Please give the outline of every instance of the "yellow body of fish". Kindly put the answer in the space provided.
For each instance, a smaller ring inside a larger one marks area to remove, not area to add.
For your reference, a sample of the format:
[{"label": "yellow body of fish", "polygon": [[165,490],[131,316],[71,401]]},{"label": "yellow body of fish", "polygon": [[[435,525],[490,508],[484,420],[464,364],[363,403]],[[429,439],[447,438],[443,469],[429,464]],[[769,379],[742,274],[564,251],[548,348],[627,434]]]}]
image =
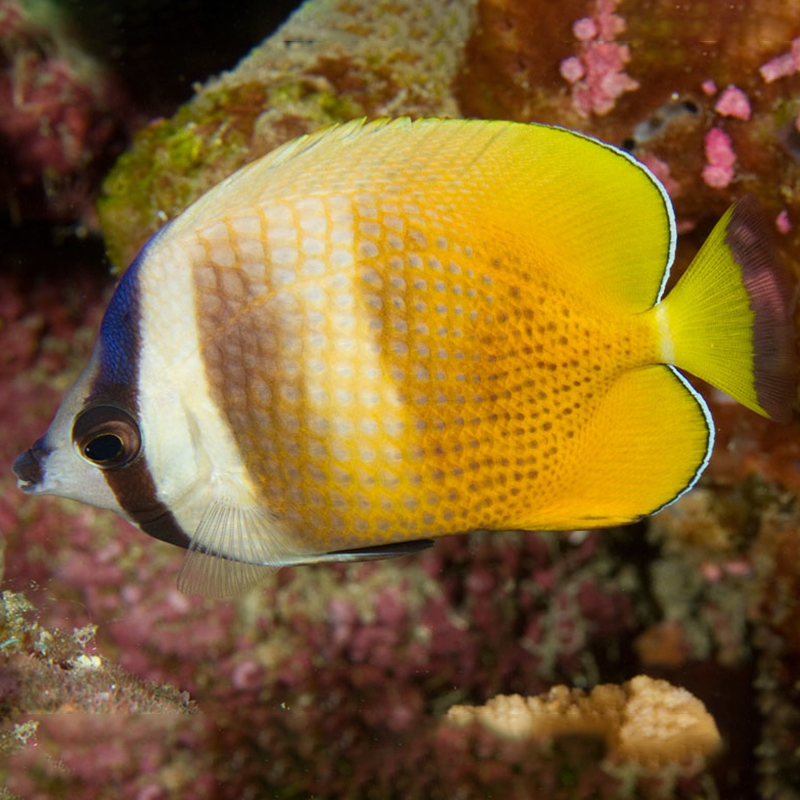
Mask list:
[{"label": "yellow body of fish", "polygon": [[[477,529],[562,529],[625,523],[660,509],[692,485],[707,462],[714,434],[707,406],[673,365],[702,377],[759,413],[786,419],[791,393],[791,340],[788,303],[751,203],[729,210],[682,281],[662,300],[676,238],[670,203],[658,181],[625,153],[563,129],[515,123],[401,120],[339,127],[292,143],[241,171],[205,195],[146,248],[139,269],[144,335],[159,352],[146,358],[142,374],[160,376],[193,412],[193,445],[214,462],[210,419],[227,437],[229,475],[216,463],[208,479],[209,504],[190,536],[193,550],[260,564],[315,560],[330,553]],[[165,309],[178,270],[192,293],[194,328],[176,337],[175,321],[147,299],[158,294]],[[143,429],[144,447],[154,471],[168,471],[167,433],[154,422]],[[188,581],[188,588],[218,580],[205,575]],[[178,509],[178,491],[159,495]]]}]

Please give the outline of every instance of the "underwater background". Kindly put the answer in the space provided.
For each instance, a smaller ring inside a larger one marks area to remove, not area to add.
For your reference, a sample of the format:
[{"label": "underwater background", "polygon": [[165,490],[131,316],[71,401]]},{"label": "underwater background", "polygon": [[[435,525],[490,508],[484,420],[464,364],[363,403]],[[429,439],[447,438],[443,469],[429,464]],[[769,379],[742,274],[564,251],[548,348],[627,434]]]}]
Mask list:
[{"label": "underwater background", "polygon": [[756,194],[773,224],[781,258],[796,284],[800,242],[800,2],[615,0],[311,0],[296,11],[270,3],[135,2],[0,0],[0,551],[4,556],[0,618],[0,798],[552,798],[659,797],[787,799],[800,797],[800,532],[797,506],[799,425],[777,426],[707,390],[718,431],[715,453],[697,489],[655,517],[625,528],[564,533],[512,532],[444,538],[422,555],[389,562],[285,568],[263,587],[226,602],[181,595],[174,584],[183,553],[143,535],[114,515],[58,498],[31,498],[17,491],[9,464],[39,435],[88,356],[114,282],[149,236],[225,175],[296,135],[360,116],[464,116],[558,123],[628,149],[663,181],[676,207],[679,273],[727,206],[746,192]]}]

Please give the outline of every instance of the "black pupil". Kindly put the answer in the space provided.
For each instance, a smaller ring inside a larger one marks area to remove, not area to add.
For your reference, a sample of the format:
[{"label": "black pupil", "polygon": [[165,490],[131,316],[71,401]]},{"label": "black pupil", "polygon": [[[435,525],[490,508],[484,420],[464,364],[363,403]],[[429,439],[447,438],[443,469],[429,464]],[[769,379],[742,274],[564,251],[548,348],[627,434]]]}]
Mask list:
[{"label": "black pupil", "polygon": [[91,460],[97,462],[102,462],[107,461],[116,457],[120,454],[123,448],[123,442],[119,437],[113,434],[105,434],[97,437],[87,444],[84,449],[85,455]]}]

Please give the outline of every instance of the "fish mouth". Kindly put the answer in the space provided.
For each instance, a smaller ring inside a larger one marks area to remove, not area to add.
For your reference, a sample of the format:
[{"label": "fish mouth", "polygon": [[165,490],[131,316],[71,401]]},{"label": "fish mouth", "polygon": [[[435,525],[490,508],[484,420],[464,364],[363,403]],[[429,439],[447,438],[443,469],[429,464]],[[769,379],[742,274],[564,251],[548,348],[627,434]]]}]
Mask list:
[{"label": "fish mouth", "polygon": [[47,454],[47,449],[35,444],[32,448],[20,454],[14,461],[12,465],[12,471],[17,477],[17,487],[26,494],[36,494],[41,493],[41,485],[44,475],[41,457]]}]

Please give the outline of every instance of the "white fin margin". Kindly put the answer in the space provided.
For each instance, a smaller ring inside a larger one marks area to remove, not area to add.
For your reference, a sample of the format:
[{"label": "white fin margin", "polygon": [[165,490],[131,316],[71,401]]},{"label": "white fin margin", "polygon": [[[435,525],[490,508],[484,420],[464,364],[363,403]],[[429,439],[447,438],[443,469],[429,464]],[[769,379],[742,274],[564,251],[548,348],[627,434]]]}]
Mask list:
[{"label": "white fin margin", "polygon": [[699,406],[704,416],[707,429],[707,448],[703,459],[690,481],[676,496],[658,508],[648,513],[648,515],[656,514],[674,503],[683,496],[692,490],[708,465],[713,451],[715,440],[715,424],[709,408],[705,400],[684,375],[670,363],[666,365],[693,397]]}]

